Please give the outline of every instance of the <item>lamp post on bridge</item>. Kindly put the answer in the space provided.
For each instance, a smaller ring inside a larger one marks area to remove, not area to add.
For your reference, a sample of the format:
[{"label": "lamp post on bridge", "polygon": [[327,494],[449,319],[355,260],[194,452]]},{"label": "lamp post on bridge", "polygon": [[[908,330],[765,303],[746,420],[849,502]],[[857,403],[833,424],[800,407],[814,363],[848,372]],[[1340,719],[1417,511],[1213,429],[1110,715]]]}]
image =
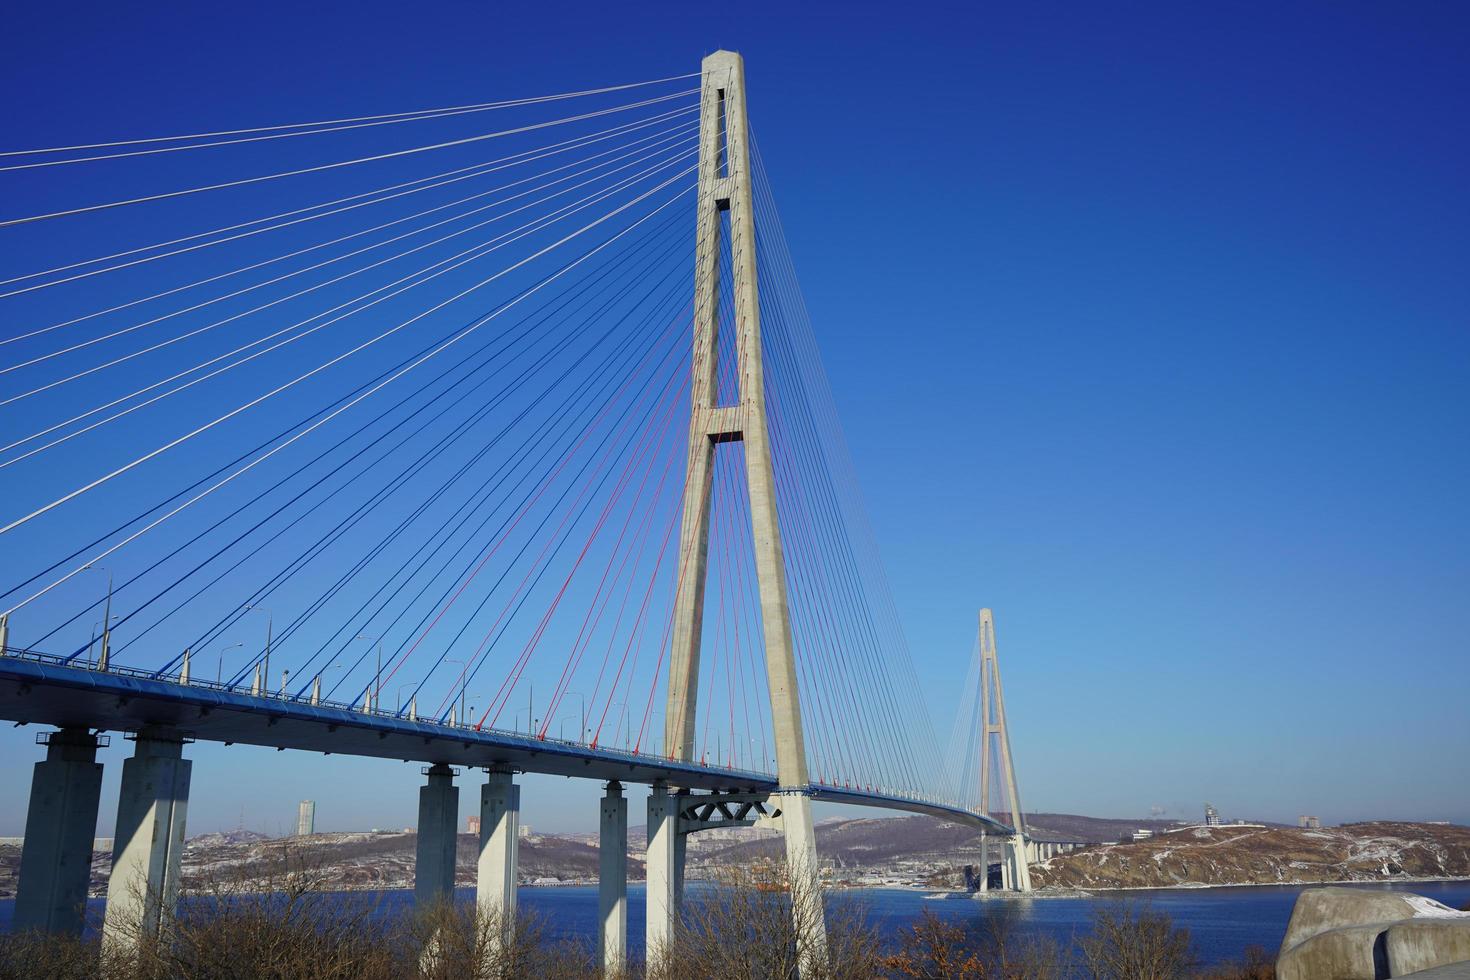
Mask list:
[{"label": "lamp post on bridge", "polygon": [[577,741],[586,744],[589,740],[588,736],[589,732],[588,727],[587,702],[585,693],[578,691],[573,691],[569,690],[563,693],[563,697],[570,695],[578,695],[580,702],[580,733]]},{"label": "lamp post on bridge", "polygon": [[104,616],[102,623],[103,628],[101,638],[102,642],[101,651],[96,661],[96,669],[104,671],[108,669],[109,662],[110,642],[111,616],[110,612],[113,592],[113,572],[110,566],[102,566],[88,563],[84,568],[107,572],[108,580]]},{"label": "lamp post on bridge", "polygon": [[468,669],[468,663],[462,660],[451,658],[446,658],[445,663],[453,663],[461,665],[463,669],[460,676],[459,707],[458,717],[462,721],[465,714],[465,701],[468,679],[467,675]]},{"label": "lamp post on bridge", "polygon": [[244,642],[239,642],[227,645],[221,647],[218,652],[217,669],[217,675],[216,684],[222,684],[222,665],[224,653],[228,650],[235,649],[245,646]]},{"label": "lamp post on bridge", "polygon": [[372,696],[372,705],[375,711],[380,707],[381,684],[382,636],[370,636],[358,633],[357,639],[376,643],[376,657],[375,678]]},{"label": "lamp post on bridge", "polygon": [[268,695],[269,677],[269,664],[272,644],[273,624],[273,614],[271,610],[257,604],[247,603],[244,612],[259,611],[265,611],[268,617],[266,642],[262,664],[263,689]]}]

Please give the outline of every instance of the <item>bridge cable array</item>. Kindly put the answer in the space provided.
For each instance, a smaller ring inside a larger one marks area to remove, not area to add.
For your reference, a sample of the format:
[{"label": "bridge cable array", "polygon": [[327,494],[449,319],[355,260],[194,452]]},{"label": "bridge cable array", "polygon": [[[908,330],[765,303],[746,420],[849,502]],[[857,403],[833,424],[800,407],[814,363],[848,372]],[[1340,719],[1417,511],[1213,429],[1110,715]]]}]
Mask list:
[{"label": "bridge cable array", "polygon": [[[0,153],[0,169],[26,213],[0,216],[0,233],[32,267],[0,270],[8,330],[0,339],[0,469],[13,489],[0,522],[5,573],[0,596],[15,648],[75,666],[124,670],[171,681],[190,651],[193,683],[630,752],[664,753],[663,708],[676,600],[685,589],[680,541],[691,418],[698,96],[685,75],[528,98],[161,137],[90,141]],[[756,242],[721,235],[720,276],[734,276],[752,249],[760,283],[764,381],[809,766],[819,784],[945,800],[943,764],[874,541],[763,161],[755,153]],[[773,772],[774,750],[744,444],[736,439],[716,447],[694,758],[704,765]],[[745,385],[732,288],[719,287],[714,375],[720,401],[741,416]],[[579,110],[541,119],[536,114],[571,99]],[[493,109],[499,126],[465,131]]]}]

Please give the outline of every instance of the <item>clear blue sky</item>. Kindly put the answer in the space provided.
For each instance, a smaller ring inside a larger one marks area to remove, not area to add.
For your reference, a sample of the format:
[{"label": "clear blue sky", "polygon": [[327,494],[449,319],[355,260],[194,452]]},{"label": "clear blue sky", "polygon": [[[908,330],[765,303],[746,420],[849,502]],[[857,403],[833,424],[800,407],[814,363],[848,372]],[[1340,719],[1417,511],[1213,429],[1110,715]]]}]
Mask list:
[{"label": "clear blue sky", "polygon": [[[1470,603],[1470,190],[1467,185],[1470,12],[1463,4],[1014,5],[758,5],[706,14],[690,5],[366,4],[21,8],[8,15],[0,69],[10,101],[5,147],[383,112],[553,92],[697,70],[701,55],[723,46],[747,57],[750,107],[908,636],[940,727],[946,729],[981,604],[995,607],[1022,793],[1029,808],[1109,815],[1196,814],[1208,798],[1228,816],[1470,819],[1470,659],[1463,618]],[[289,827],[297,799],[315,796],[323,830],[412,824],[418,766],[197,745],[190,829]],[[591,829],[595,786],[528,779],[526,820],[543,829]],[[2,734],[0,834],[21,832],[33,731]],[[124,747],[109,750],[105,830]]]}]

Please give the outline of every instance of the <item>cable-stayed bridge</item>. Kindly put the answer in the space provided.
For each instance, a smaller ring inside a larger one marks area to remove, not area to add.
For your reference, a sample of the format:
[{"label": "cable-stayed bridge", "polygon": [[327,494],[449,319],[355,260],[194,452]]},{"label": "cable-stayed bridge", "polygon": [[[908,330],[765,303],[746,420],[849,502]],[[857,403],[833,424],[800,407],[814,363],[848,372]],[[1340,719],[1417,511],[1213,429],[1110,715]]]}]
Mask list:
[{"label": "cable-stayed bridge", "polygon": [[55,727],[33,784],[17,911],[19,926],[78,929],[100,790],[99,737],[121,730],[137,741],[124,773],[104,939],[158,928],[176,891],[191,768],[182,746],[194,739],[427,762],[418,829],[417,897],[429,901],[452,893],[459,768],[483,770],[479,904],[501,915],[513,912],[520,772],[603,780],[603,962],[617,970],[626,958],[626,783],[649,783],[648,949],[666,944],[678,919],[686,833],[759,822],[782,829],[806,959],[823,955],[813,799],[925,813],[973,825],[1006,841],[1011,879],[1025,888],[1024,840],[987,611],[952,754],[935,737],[867,522],[766,171],[747,117],[742,59],[719,51],[692,75],[531,98],[280,125],[61,145],[0,153],[0,176],[15,185],[0,227],[11,248],[0,294],[9,314],[0,346],[0,477],[8,487],[0,523],[0,718]]}]

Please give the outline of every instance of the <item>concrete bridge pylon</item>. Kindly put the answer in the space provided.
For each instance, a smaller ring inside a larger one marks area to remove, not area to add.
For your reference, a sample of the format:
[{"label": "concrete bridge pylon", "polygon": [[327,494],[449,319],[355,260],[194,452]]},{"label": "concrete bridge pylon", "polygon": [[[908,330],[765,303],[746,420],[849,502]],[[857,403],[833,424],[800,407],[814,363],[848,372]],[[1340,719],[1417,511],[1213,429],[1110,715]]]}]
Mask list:
[{"label": "concrete bridge pylon", "polygon": [[[1027,835],[1010,746],[992,610],[980,609],[978,626],[980,698],[980,813],[989,816],[992,811],[992,769],[1002,783],[1000,788],[1009,807],[1012,835],[1004,840],[1001,866],[1003,888],[1027,893],[1032,890],[1028,862]],[[982,829],[980,890],[988,890],[989,835]]]},{"label": "concrete bridge pylon", "polygon": [[[803,965],[825,962],[826,944],[793,639],[765,399],[752,175],[743,60],[738,53],[721,50],[703,58],[698,172],[691,410],[686,484],[665,728],[666,752],[672,759],[693,760],[715,453],[722,444],[743,440],[765,658],[774,731],[779,787],[771,800],[779,806]],[[683,867],[678,805],[656,790],[650,801],[650,833],[648,947],[651,957],[670,938],[678,917]],[[719,296],[722,283],[732,290],[739,391],[733,404],[721,404],[718,383]],[[728,212],[731,269],[721,270],[722,212]]]}]

